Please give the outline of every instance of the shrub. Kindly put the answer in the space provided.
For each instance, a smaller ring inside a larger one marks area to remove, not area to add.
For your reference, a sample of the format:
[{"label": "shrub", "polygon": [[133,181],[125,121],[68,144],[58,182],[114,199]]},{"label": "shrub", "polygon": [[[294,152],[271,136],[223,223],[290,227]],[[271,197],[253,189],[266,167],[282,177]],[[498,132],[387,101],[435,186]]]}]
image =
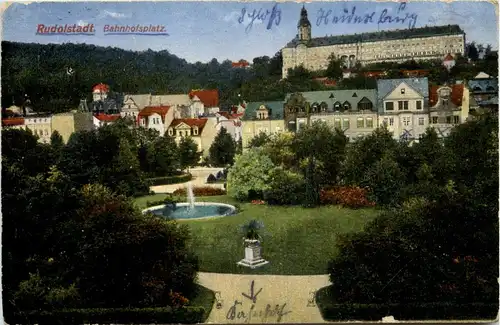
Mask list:
[{"label": "shrub", "polygon": [[[202,187],[193,187],[193,194],[196,196],[212,196],[225,195],[226,191],[222,189],[209,186],[204,186]],[[186,188],[179,188],[173,192],[174,195],[185,196],[187,195],[187,191]]]},{"label": "shrub", "polygon": [[146,207],[149,207],[161,205],[165,205],[178,203],[180,201],[179,198],[175,197],[171,195],[167,195],[165,199],[161,200],[153,201],[147,201],[146,203]]},{"label": "shrub", "polygon": [[87,309],[67,309],[51,311],[35,311],[10,315],[6,315],[6,320],[11,324],[35,323],[42,324],[96,324],[94,323],[107,324],[113,323],[118,324],[127,324],[136,323],[140,324],[153,323],[175,323],[192,324],[204,322],[205,309],[202,307],[183,307],[179,308],[165,307],[159,307],[157,308],[111,308],[103,309],[99,308]]},{"label": "shrub", "polygon": [[271,205],[298,205],[302,203],[304,199],[304,193],[305,183],[303,178],[299,175],[291,173],[280,168],[277,168],[272,174],[271,188],[265,191],[264,192],[264,200],[268,202]]},{"label": "shrub", "polygon": [[188,173],[188,174],[179,175],[171,176],[159,177],[151,178],[147,179],[151,186],[165,185],[183,183],[190,181],[192,179],[192,175]]},{"label": "shrub", "polygon": [[328,189],[324,189],[320,191],[320,200],[321,204],[327,204],[342,205],[340,206],[356,209],[356,208],[371,207],[375,205],[375,203],[370,201],[367,199],[368,191],[367,189],[353,186],[348,186],[344,187],[339,187]]},{"label": "shrub", "polygon": [[207,183],[215,183],[217,180],[217,178],[212,174],[210,174],[207,178]]}]

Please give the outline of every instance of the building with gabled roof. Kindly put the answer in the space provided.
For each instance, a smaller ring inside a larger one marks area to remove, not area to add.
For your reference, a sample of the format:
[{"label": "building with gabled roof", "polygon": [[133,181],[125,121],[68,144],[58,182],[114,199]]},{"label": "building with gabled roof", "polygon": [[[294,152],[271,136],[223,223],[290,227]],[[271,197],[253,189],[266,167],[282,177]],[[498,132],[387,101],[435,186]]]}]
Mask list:
[{"label": "building with gabled roof", "polygon": [[201,89],[199,90],[191,90],[188,96],[192,99],[197,98],[203,103],[203,112],[196,112],[198,116],[203,115],[207,116],[215,113],[219,111],[219,93],[217,89],[211,89],[209,90]]},{"label": "building with gabled roof", "polygon": [[457,125],[466,122],[469,115],[470,104],[469,97],[470,99],[469,89],[462,84],[454,84],[452,85],[434,85],[430,87],[429,96],[429,115],[430,127],[434,128],[440,137],[444,137],[448,136],[452,128]]},{"label": "building with gabled roof", "polygon": [[268,134],[279,133],[284,132],[285,128],[284,119],[284,101],[263,101],[261,102],[250,102],[246,104],[244,115],[242,117],[242,139],[243,149],[245,149],[252,138],[262,132]]},{"label": "building with gabled roof", "polygon": [[198,150],[203,153],[204,157],[208,155],[210,146],[211,146],[217,134],[217,130],[213,119],[205,118],[184,118],[180,119],[173,119],[168,128],[166,134],[175,138],[178,143],[183,137],[191,137],[198,146]]},{"label": "building with gabled roof", "polygon": [[147,106],[139,112],[137,117],[138,125],[139,126],[151,129],[157,130],[162,137],[165,133],[167,128],[172,122],[174,118],[174,110],[169,106]]},{"label": "building with gabled roof", "polygon": [[93,121],[95,128],[114,123],[117,120],[121,117],[121,114],[107,114],[99,113],[93,115]]},{"label": "building with gabled roof", "polygon": [[404,78],[402,79],[383,79],[377,80],[378,98],[378,113],[379,125],[386,125],[389,131],[393,133],[395,139],[411,141],[419,139],[422,134],[424,134],[429,124],[429,86],[427,78]]}]

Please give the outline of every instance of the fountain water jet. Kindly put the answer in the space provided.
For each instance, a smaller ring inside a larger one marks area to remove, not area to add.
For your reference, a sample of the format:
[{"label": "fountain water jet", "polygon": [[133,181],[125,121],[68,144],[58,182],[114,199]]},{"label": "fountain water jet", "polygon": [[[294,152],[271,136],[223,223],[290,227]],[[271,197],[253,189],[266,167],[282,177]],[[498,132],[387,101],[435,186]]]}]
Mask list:
[{"label": "fountain water jet", "polygon": [[192,210],[195,208],[195,198],[191,182],[190,181],[187,185],[187,201],[189,204],[189,209]]}]

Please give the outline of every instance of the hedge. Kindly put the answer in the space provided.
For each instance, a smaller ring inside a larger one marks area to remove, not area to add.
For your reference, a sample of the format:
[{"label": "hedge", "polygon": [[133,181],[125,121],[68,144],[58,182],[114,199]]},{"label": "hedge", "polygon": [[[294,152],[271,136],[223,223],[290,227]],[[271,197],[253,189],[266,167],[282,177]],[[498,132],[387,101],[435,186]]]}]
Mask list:
[{"label": "hedge", "polygon": [[498,302],[459,303],[447,302],[414,303],[396,304],[377,304],[335,303],[329,302],[328,287],[319,290],[316,294],[316,302],[324,320],[329,321],[381,321],[383,317],[392,316],[397,320],[495,320],[497,317],[499,306]]},{"label": "hedge", "polygon": [[144,324],[157,323],[171,324],[172,323],[184,323],[189,324],[202,323],[204,320],[205,309],[202,307],[183,307],[179,308],[165,307],[157,308],[112,308],[102,309],[98,308],[90,309],[68,309],[52,311],[34,311],[21,314],[17,313],[12,316],[5,316],[5,321],[10,324],[40,324],[38,325],[53,324],[69,325],[78,324],[125,324],[140,323]]},{"label": "hedge", "polygon": [[162,177],[148,178],[147,180],[150,184],[150,186],[165,185],[183,183],[188,182],[192,179],[192,175],[189,173],[180,175]]}]

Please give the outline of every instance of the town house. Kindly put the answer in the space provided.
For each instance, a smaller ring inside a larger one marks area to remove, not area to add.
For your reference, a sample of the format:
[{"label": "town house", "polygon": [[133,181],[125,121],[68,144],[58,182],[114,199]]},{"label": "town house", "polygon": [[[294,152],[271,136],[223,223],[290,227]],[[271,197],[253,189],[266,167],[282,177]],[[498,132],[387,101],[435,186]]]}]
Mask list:
[{"label": "town house", "polygon": [[283,132],[285,128],[283,110],[284,101],[270,101],[268,102],[250,102],[246,104],[245,112],[242,118],[242,142],[244,151],[247,147],[251,139],[262,132],[268,134],[279,133]]},{"label": "town house", "polygon": [[138,115],[138,126],[156,130],[159,132],[160,136],[164,135],[168,127],[172,122],[174,118],[174,110],[169,106],[148,106],[141,110]]}]

